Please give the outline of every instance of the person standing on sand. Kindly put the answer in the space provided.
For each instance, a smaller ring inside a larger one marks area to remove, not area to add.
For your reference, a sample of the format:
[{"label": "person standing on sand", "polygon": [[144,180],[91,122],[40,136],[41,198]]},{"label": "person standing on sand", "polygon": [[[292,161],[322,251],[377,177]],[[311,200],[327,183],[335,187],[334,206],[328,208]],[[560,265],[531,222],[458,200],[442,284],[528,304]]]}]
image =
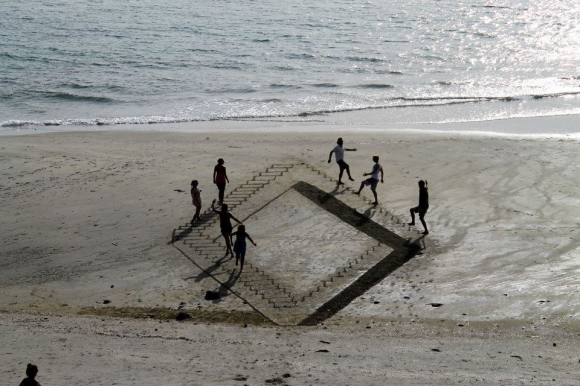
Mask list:
[{"label": "person standing on sand", "polygon": [[216,200],[214,199],[212,202],[212,209],[215,213],[219,215],[220,219],[220,227],[222,235],[225,239],[227,248],[226,255],[229,254],[233,257],[233,253],[231,245],[231,238],[233,227],[231,223],[231,219],[235,220],[239,224],[243,224],[239,220],[235,218],[232,214],[228,212],[228,204],[222,204],[221,207],[222,211],[218,211],[215,207]]},{"label": "person standing on sand", "polygon": [[428,228],[424,219],[425,215],[428,211],[429,205],[428,182],[421,180],[418,182],[419,188],[419,205],[416,207],[410,209],[410,212],[412,220],[408,225],[415,226],[415,213],[418,213],[421,222],[424,228],[423,234],[425,235],[429,234]]},{"label": "person standing on sand", "polygon": [[191,190],[192,204],[196,207],[196,211],[191,222],[192,226],[193,226],[195,221],[200,219],[200,213],[202,205],[201,197],[200,192],[201,194],[201,190],[198,189],[198,181],[194,179],[191,183]]},{"label": "person standing on sand", "polygon": [[373,156],[373,160],[375,163],[370,173],[364,173],[363,176],[371,176],[362,182],[358,191],[353,194],[360,195],[361,191],[363,190],[364,186],[370,186],[370,188],[373,193],[375,200],[372,205],[378,205],[378,201],[377,197],[376,188],[379,181],[379,172],[380,174],[380,182],[384,184],[384,178],[383,180],[384,175],[382,166],[379,163],[379,156]]},{"label": "person standing on sand", "polygon": [[239,259],[241,264],[240,267],[240,272],[243,270],[245,258],[246,250],[246,237],[254,246],[258,246],[253,240],[248,233],[245,232],[245,225],[239,225],[238,230],[231,235],[231,237],[236,236],[236,242],[235,240],[233,251],[235,252],[236,260],[235,264],[238,265]]},{"label": "person standing on sand", "polygon": [[213,178],[213,182],[217,185],[219,193],[219,201],[220,205],[223,204],[224,198],[224,194],[226,186],[226,182],[229,183],[229,180],[227,175],[225,166],[223,166],[225,162],[221,157],[217,162],[217,164],[214,168]]},{"label": "person standing on sand", "polygon": [[346,169],[348,177],[350,181],[355,181],[351,176],[349,166],[344,160],[344,155],[345,151],[357,151],[356,148],[351,149],[343,147],[343,142],[342,138],[338,138],[337,144],[330,153],[329,156],[328,163],[331,163],[332,155],[334,152],[336,161],[340,168],[339,177],[337,184],[340,185],[345,184],[341,180],[344,172]]},{"label": "person standing on sand", "polygon": [[35,380],[35,378],[38,372],[38,368],[36,365],[28,363],[30,364],[27,365],[26,372],[27,378],[23,379],[19,386],[41,386],[40,383]]}]

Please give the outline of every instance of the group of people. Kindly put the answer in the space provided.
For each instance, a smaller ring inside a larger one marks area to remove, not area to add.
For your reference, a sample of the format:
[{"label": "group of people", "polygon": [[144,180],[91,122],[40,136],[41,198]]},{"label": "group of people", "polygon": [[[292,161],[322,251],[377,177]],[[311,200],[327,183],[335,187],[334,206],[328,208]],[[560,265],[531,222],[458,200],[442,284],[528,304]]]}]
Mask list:
[{"label": "group of people", "polygon": [[[214,168],[213,175],[213,183],[217,186],[220,209],[216,208],[216,198],[212,202],[212,210],[219,216],[221,233],[226,243],[226,255],[236,256],[236,267],[240,262],[240,273],[243,269],[248,239],[253,245],[257,245],[246,231],[245,225],[228,210],[228,205],[224,203],[226,184],[229,183],[224,159],[220,158]],[[363,180],[355,194],[359,195],[365,186],[369,186],[375,198],[373,205],[378,205],[377,188],[378,183],[384,183],[384,173],[383,168],[379,161],[379,157],[375,155],[372,159],[374,163],[370,172],[362,174],[368,179]],[[420,180],[418,183],[419,187],[419,205],[410,209],[411,221],[407,224],[415,226],[415,214],[418,214],[424,229],[424,235],[429,234],[425,218],[429,205],[429,199],[427,181]],[[354,181],[351,175],[349,166],[344,159],[345,151],[357,151],[357,148],[344,148],[342,138],[338,138],[336,145],[329,154],[328,163],[331,163],[333,153],[340,170],[337,185],[343,185],[342,179],[345,170],[350,181]],[[194,179],[191,183],[191,191],[192,203],[196,209],[191,223],[193,228],[196,221],[200,220],[200,214],[202,205],[201,194],[198,181]],[[232,219],[238,224],[237,232],[233,232]],[[234,235],[237,239],[233,241]]]},{"label": "group of people", "polygon": [[[255,246],[257,245],[246,231],[245,225],[232,214],[228,209],[228,205],[223,202],[225,193],[226,183],[229,183],[224,159],[220,158],[214,168],[213,177],[213,183],[217,186],[218,190],[219,205],[221,210],[216,209],[216,198],[212,202],[212,210],[219,216],[221,233],[225,240],[227,249],[225,253],[236,257],[236,266],[240,265],[240,272],[243,270],[245,259],[247,244],[246,240],[248,240]],[[200,220],[200,214],[202,205],[201,196],[201,191],[198,187],[199,183],[196,179],[191,182],[191,190],[192,204],[197,208],[191,223],[193,227],[196,220]],[[233,232],[232,219],[239,224],[236,232]],[[235,242],[232,241],[234,236],[236,236]]]},{"label": "group of people", "polygon": [[[419,214],[419,218],[424,228],[424,236],[429,233],[425,220],[425,216],[429,207],[428,182],[421,180],[418,182],[419,188],[419,205],[410,209],[411,219],[408,225],[415,226],[415,214]],[[370,173],[364,173],[363,176],[370,176],[361,182],[359,190],[355,194],[359,195],[365,186],[369,186],[374,196],[373,205],[378,205],[378,201],[376,189],[379,182],[384,183],[384,175],[383,168],[379,163],[379,157],[375,155],[372,159],[374,163]],[[344,155],[346,151],[357,151],[357,148],[345,148],[343,145],[344,143],[342,138],[338,138],[336,146],[331,151],[328,160],[330,164],[334,153],[336,162],[339,167],[339,172],[338,185],[343,185],[342,178],[345,170],[350,181],[354,181],[351,175],[349,166],[344,160]]]}]

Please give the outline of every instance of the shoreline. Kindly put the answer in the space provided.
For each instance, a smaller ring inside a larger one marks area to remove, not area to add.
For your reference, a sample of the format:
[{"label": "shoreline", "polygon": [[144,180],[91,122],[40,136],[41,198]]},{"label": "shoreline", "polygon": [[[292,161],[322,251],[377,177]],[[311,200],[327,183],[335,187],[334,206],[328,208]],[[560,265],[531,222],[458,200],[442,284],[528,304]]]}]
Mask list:
[{"label": "shoreline", "polygon": [[[463,136],[502,138],[531,139],[569,139],[576,140],[580,139],[580,116],[575,114],[550,116],[507,118],[503,119],[460,122],[438,123],[392,124],[366,124],[360,125],[336,123],[331,121],[312,122],[306,121],[246,120],[223,120],[173,123],[131,124],[84,126],[73,125],[28,127],[22,128],[0,128],[0,137],[50,133],[97,132],[158,133],[183,133],[200,134],[223,133],[269,133],[274,134],[305,133],[309,132],[318,133],[380,133],[400,135],[433,134],[447,135],[452,134]],[[553,133],[545,131],[544,127],[560,127],[559,132]]]}]

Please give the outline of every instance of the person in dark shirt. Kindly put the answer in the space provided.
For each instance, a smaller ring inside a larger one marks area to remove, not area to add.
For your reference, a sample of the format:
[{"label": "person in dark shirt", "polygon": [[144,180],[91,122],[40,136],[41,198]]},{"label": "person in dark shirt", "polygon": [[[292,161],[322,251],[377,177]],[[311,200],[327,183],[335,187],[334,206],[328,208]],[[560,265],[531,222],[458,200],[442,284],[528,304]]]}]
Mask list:
[{"label": "person in dark shirt", "polygon": [[21,381],[20,386],[41,386],[40,383],[35,380],[35,378],[38,372],[38,368],[36,365],[28,363],[30,364],[27,365],[26,372],[27,378],[24,378],[22,382]]},{"label": "person in dark shirt", "polygon": [[238,224],[242,224],[242,222],[232,215],[228,210],[228,204],[221,204],[221,211],[217,210],[215,207],[216,200],[214,199],[212,202],[212,209],[215,213],[219,215],[220,221],[220,227],[222,235],[226,242],[226,249],[227,247],[226,255],[229,254],[233,257],[234,255],[231,244],[231,238],[233,227],[231,223],[231,219],[235,220]]},{"label": "person in dark shirt", "polygon": [[424,219],[426,213],[427,213],[429,206],[428,182],[421,180],[418,182],[419,188],[419,205],[416,207],[410,209],[411,216],[412,220],[408,225],[415,225],[415,213],[418,213],[421,222],[424,228],[423,234],[425,235],[429,234],[428,228]]}]

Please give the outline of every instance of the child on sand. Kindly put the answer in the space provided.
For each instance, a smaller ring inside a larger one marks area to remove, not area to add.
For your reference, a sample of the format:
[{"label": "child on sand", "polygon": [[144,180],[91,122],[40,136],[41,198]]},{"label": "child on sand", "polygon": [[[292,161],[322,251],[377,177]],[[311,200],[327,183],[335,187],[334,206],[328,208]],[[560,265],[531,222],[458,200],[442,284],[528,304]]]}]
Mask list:
[{"label": "child on sand", "polygon": [[215,213],[219,215],[220,219],[220,227],[222,235],[225,239],[227,248],[226,255],[229,254],[233,257],[233,253],[231,245],[231,236],[233,228],[231,223],[231,219],[235,220],[237,223],[241,224],[241,221],[235,218],[232,214],[228,212],[228,204],[222,204],[221,207],[222,211],[218,211],[215,207],[216,200],[214,199],[212,202],[212,209]]},{"label": "child on sand", "polygon": [[416,207],[410,209],[410,212],[412,220],[408,225],[415,226],[415,213],[418,213],[421,222],[424,228],[423,234],[425,235],[429,234],[428,229],[426,223],[424,219],[426,213],[429,207],[428,182],[421,180],[418,182],[419,188],[419,205]]},{"label": "child on sand", "polygon": [[246,238],[251,241],[254,246],[258,246],[253,240],[248,233],[245,232],[245,225],[239,225],[238,230],[231,235],[232,239],[235,234],[236,238],[234,245],[234,251],[236,255],[236,267],[238,264],[239,259],[241,264],[240,267],[240,273],[243,269],[245,259],[246,249]]},{"label": "child on sand", "polygon": [[35,378],[38,372],[38,368],[36,365],[28,363],[30,364],[27,365],[26,372],[27,378],[24,378],[22,382],[21,381],[20,386],[41,386],[40,383],[35,380]]},{"label": "child on sand", "polygon": [[219,163],[214,167],[213,179],[213,183],[217,185],[219,193],[219,201],[220,205],[223,204],[224,198],[224,194],[226,186],[226,182],[229,183],[229,180],[227,175],[225,166],[223,166],[225,162],[221,157],[217,162]]},{"label": "child on sand", "polygon": [[348,177],[350,181],[354,181],[350,174],[349,166],[344,160],[344,155],[345,151],[357,151],[356,148],[351,149],[343,147],[343,139],[338,137],[337,144],[330,153],[329,156],[328,163],[331,163],[332,155],[334,152],[335,156],[336,162],[339,166],[340,171],[338,180],[337,185],[345,184],[341,180],[344,172],[346,169]]},{"label": "child on sand", "polygon": [[196,211],[191,222],[192,226],[193,226],[195,221],[200,219],[200,213],[202,204],[201,197],[200,192],[201,194],[201,190],[198,189],[198,181],[194,179],[191,183],[191,190],[192,204],[196,207]]},{"label": "child on sand", "polygon": [[380,174],[380,182],[382,183],[384,182],[383,177],[383,170],[382,166],[378,163],[380,158],[377,156],[373,156],[373,160],[375,163],[370,173],[363,173],[364,176],[371,176],[362,182],[358,191],[353,194],[360,195],[361,191],[363,190],[364,186],[370,186],[370,188],[373,193],[375,200],[372,205],[378,205],[378,202],[376,188],[379,181],[379,172]]}]

